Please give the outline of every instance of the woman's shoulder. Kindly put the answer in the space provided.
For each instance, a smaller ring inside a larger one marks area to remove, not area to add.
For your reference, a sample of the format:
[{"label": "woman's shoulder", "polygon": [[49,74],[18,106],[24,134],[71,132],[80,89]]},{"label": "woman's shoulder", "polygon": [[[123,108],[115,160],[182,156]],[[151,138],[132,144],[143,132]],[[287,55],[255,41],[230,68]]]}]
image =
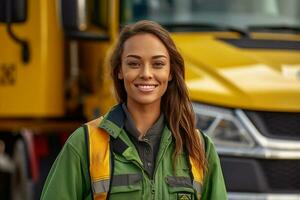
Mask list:
[{"label": "woman's shoulder", "polygon": [[77,153],[85,155],[87,150],[87,144],[88,142],[86,136],[88,129],[87,127],[90,126],[94,127],[98,127],[101,122],[103,118],[104,117],[100,117],[91,121],[87,122],[78,128],[71,134],[66,142],[66,148],[71,148]]},{"label": "woman's shoulder", "polygon": [[84,126],[80,126],[70,135],[65,144],[65,147],[63,148],[70,148],[76,153],[80,155],[84,155],[86,153],[86,149],[85,134]]}]

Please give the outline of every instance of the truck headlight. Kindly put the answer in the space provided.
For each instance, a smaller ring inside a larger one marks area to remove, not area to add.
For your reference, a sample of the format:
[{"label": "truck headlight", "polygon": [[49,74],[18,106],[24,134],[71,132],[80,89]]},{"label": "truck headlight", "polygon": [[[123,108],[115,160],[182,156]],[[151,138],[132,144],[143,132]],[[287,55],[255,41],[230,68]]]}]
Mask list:
[{"label": "truck headlight", "polygon": [[233,148],[236,147],[254,147],[255,143],[250,134],[245,128],[239,119],[235,115],[233,110],[224,108],[206,105],[197,103],[192,103],[196,116],[196,122],[197,128],[201,129],[205,133],[211,137],[217,147],[229,147]]}]

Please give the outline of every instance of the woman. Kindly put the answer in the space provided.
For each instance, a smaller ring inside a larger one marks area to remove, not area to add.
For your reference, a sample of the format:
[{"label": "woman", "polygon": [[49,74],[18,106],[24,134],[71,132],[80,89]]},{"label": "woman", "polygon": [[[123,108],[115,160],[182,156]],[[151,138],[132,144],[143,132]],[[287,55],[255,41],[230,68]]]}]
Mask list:
[{"label": "woman", "polygon": [[[195,123],[195,117],[184,80],[184,62],[168,32],[155,22],[147,21],[141,21],[131,25],[126,26],[120,34],[119,40],[111,56],[111,73],[119,103],[100,120],[88,124],[87,128],[79,128],[71,135],[51,169],[44,187],[41,199],[164,199],[203,199],[220,200],[227,199],[225,187],[218,157],[212,143],[209,138],[196,130]],[[93,139],[101,135],[102,139]],[[97,150],[100,156],[92,152]],[[93,124],[98,127],[92,130]]]}]

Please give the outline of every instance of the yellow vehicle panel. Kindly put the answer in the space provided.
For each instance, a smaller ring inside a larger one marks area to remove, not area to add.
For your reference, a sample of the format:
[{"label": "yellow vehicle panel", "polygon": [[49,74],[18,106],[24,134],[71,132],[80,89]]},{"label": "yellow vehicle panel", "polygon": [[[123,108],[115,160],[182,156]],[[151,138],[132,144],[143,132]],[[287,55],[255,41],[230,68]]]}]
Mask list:
[{"label": "yellow vehicle panel", "polygon": [[[285,111],[296,112],[300,112],[300,49],[295,50],[273,49],[254,49],[240,48],[229,44],[217,39],[213,34],[189,34],[181,33],[173,36],[186,61],[186,78],[190,94],[192,100],[217,105],[238,108],[260,110]],[[293,40],[297,39],[300,40],[294,37]]]},{"label": "yellow vehicle panel", "polygon": [[63,88],[63,66],[64,62],[63,53],[63,35],[59,25],[57,9],[55,1],[47,0],[40,1],[28,0],[28,14],[26,23],[14,24],[11,26],[17,36],[28,41],[30,50],[30,60],[28,64],[23,63],[21,57],[21,47],[11,39],[7,33],[4,22],[0,24],[0,36],[1,40],[0,51],[0,76],[1,80],[0,87],[0,117],[45,117],[60,116],[64,113],[63,106],[63,97],[64,93]]}]

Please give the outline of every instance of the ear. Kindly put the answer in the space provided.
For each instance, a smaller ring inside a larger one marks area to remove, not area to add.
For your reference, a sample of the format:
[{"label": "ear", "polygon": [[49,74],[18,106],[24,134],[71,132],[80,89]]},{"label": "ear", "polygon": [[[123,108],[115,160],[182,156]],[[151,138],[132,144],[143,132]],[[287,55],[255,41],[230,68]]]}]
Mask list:
[{"label": "ear", "polygon": [[122,80],[123,78],[123,74],[121,70],[118,72],[118,79]]},{"label": "ear", "polygon": [[172,74],[170,72],[169,76],[168,81],[171,81],[172,79]]}]

